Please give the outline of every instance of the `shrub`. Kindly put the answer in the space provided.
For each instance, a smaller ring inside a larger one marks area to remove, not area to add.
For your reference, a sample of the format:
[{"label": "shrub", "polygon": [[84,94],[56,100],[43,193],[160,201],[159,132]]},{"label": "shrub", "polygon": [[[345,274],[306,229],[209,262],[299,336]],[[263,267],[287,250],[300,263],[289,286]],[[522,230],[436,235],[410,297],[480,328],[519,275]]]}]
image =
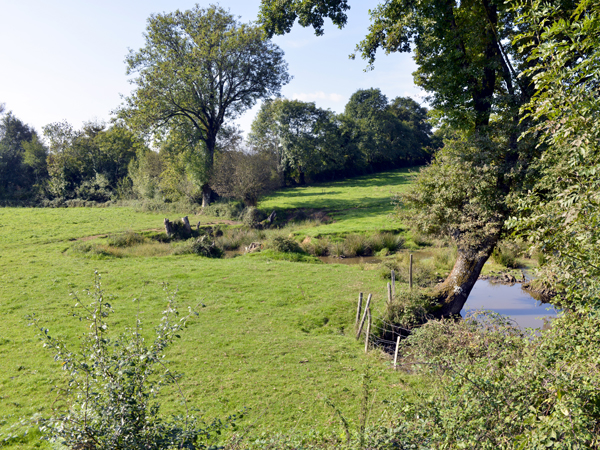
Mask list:
[{"label": "shrub", "polygon": [[218,194],[225,197],[232,198],[242,201],[248,206],[255,206],[260,196],[277,188],[279,184],[277,173],[277,161],[272,154],[265,152],[257,152],[251,153],[233,150],[221,152],[217,157],[212,178],[211,185]]},{"label": "shrub", "polygon": [[302,245],[302,249],[306,252],[314,256],[326,256],[329,251],[329,243],[327,240],[314,238],[310,240],[310,242]]},{"label": "shrub", "polygon": [[198,238],[194,238],[187,241],[182,245],[176,248],[174,254],[195,254],[206,257],[213,258],[219,258],[223,256],[223,250],[217,246],[215,242],[210,240],[207,235]]},{"label": "shrub", "polygon": [[363,235],[359,234],[354,234],[346,236],[344,243],[344,255],[349,257],[360,256],[368,256],[371,252],[370,244],[368,238]]},{"label": "shrub", "polygon": [[239,202],[229,202],[231,201],[223,202],[221,201],[210,204],[202,209],[202,214],[204,215],[217,217],[230,220],[237,220],[240,216],[243,210],[243,205]]},{"label": "shrub", "polygon": [[494,250],[492,255],[493,260],[497,263],[508,268],[518,268],[519,266],[517,259],[518,249],[517,245],[511,245],[507,243],[499,243]]},{"label": "shrub", "polygon": [[446,320],[427,323],[403,341],[402,365],[437,375],[440,379],[430,385],[433,391],[422,397],[400,395],[398,403],[392,406],[392,423],[373,431],[368,438],[374,441],[386,439],[390,448],[541,449],[549,448],[566,449],[600,448],[600,373],[597,362],[600,357],[600,314],[596,310],[580,308],[564,313],[553,321],[551,328],[533,333],[523,333],[504,318],[494,313],[479,313],[462,321]]},{"label": "shrub", "polygon": [[274,236],[268,243],[268,247],[273,250],[278,252],[287,253],[302,253],[302,250],[297,242],[292,238],[281,236]]},{"label": "shrub", "polygon": [[79,313],[74,315],[88,324],[89,331],[81,340],[80,352],[70,350],[64,341],[53,336],[34,318],[32,322],[40,332],[40,337],[47,349],[54,353],[54,359],[61,363],[61,369],[68,372],[71,380],[67,389],[63,390],[67,397],[68,407],[55,417],[43,420],[41,429],[51,438],[70,448],[105,450],[128,449],[153,450],[179,448],[199,449],[206,448],[205,444],[226,426],[219,421],[208,424],[191,415],[175,416],[169,421],[160,415],[160,403],[155,399],[162,385],[176,382],[177,377],[164,366],[164,352],[179,336],[190,316],[180,318],[175,303],[175,294],[169,294],[167,307],[156,331],[156,339],[149,346],[142,336],[142,323],[138,316],[135,327],[116,337],[110,336],[108,321],[112,308],[101,286],[100,277],[97,273],[94,288],[88,291],[86,297],[81,299],[74,295]]},{"label": "shrub", "polygon": [[250,228],[255,228],[259,226],[260,222],[266,219],[267,215],[262,211],[252,206],[245,208],[241,215],[241,219],[244,225]]},{"label": "shrub", "polygon": [[330,254],[335,257],[340,257],[344,255],[344,243],[339,241],[335,241],[330,244],[329,249]]}]

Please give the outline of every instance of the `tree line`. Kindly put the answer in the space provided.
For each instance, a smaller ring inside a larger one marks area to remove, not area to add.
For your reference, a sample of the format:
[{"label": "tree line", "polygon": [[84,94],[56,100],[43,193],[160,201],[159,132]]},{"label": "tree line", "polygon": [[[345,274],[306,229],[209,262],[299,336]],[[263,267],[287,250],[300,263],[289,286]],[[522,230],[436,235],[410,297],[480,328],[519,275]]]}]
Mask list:
[{"label": "tree line", "polygon": [[206,179],[213,192],[211,196],[237,199],[248,205],[255,205],[260,195],[273,189],[296,184],[347,177],[391,168],[425,163],[430,158],[437,141],[428,122],[426,109],[410,98],[397,98],[389,102],[379,89],[366,89],[355,92],[341,115],[319,108],[313,103],[281,98],[267,99],[261,106],[246,141],[238,128],[225,126],[220,129],[213,151],[212,169],[207,162],[208,149],[194,138],[194,130],[182,123],[164,133],[155,135],[151,143],[120,119],[113,123],[87,122],[78,130],[65,121],[44,126],[42,136],[8,111],[0,119],[0,198],[7,204],[27,204],[50,205],[73,199],[97,202],[105,202],[116,199],[154,199],[174,202],[182,200],[201,204]]}]

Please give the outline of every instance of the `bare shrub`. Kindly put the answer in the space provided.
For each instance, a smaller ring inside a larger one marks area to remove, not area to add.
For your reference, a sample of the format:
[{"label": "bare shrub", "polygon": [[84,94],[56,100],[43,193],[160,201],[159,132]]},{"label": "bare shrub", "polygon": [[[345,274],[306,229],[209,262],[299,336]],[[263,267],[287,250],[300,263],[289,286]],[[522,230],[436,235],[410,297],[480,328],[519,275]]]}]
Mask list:
[{"label": "bare shrub", "polygon": [[242,201],[248,206],[255,206],[260,196],[278,187],[278,182],[276,166],[276,160],[270,155],[261,152],[225,151],[218,156],[214,170],[211,185],[216,192],[223,197],[234,198]]}]

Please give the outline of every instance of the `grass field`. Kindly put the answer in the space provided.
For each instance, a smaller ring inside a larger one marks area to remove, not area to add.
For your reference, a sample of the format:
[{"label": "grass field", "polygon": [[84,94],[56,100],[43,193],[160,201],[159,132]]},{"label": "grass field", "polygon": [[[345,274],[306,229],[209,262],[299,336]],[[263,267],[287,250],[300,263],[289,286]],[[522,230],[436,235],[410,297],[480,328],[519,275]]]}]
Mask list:
[{"label": "grass field", "polygon": [[403,192],[409,187],[417,172],[416,168],[380,173],[347,180],[312,186],[290,188],[277,192],[261,201],[259,206],[266,211],[279,208],[284,209],[317,209],[325,211],[329,217],[334,220],[330,223],[304,230],[304,234],[312,236],[332,234],[384,230],[398,230],[402,228],[402,224],[394,219],[392,200],[396,194]]},{"label": "grass field", "polygon": [[[362,374],[368,369],[373,377],[375,391],[369,420],[378,420],[385,411],[384,399],[392,398],[396,392],[424,386],[423,380],[390,370],[390,359],[376,350],[365,356],[362,342],[355,341],[353,325],[358,292],[374,293],[374,310],[383,309],[386,287],[378,271],[365,266],[311,264],[283,261],[261,253],[225,259],[211,259],[188,255],[108,257],[89,256],[71,250],[82,239],[129,231],[160,229],[165,213],[136,212],[133,208],[50,209],[5,208],[0,210],[0,421],[0,431],[5,437],[12,424],[37,414],[50,415],[57,395],[52,387],[65,382],[65,374],[42,347],[33,328],[27,326],[26,316],[34,313],[51,332],[64,337],[74,348],[84,328],[72,315],[74,300],[69,294],[92,286],[94,270],[101,272],[105,291],[113,296],[115,332],[134,324],[137,308],[132,298],[141,297],[141,316],[149,336],[165,305],[164,283],[177,294],[181,308],[198,305],[199,314],[168,354],[173,370],[183,373],[182,386],[190,405],[199,408],[207,418],[222,417],[248,407],[248,412],[240,424],[249,439],[264,433],[289,433],[314,429],[328,432],[341,427],[333,409],[325,404],[326,397],[354,424],[358,416]],[[413,176],[407,171],[398,171],[346,181],[281,191],[267,198],[259,206],[264,209],[316,208],[325,210],[334,222],[304,230],[305,235],[319,235],[401,229],[400,223],[390,221],[392,194],[407,189]],[[35,435],[5,444],[7,448],[33,448],[49,446]],[[167,411],[181,410],[180,397],[166,390],[162,402]],[[191,222],[211,222],[215,219],[196,215]]]}]

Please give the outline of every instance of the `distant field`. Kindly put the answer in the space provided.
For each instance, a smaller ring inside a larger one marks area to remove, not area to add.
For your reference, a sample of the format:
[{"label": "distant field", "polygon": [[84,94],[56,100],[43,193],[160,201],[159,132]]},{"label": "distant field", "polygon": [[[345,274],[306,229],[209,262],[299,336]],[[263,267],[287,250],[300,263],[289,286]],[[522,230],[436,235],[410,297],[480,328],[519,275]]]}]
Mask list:
[{"label": "distant field", "polygon": [[[383,309],[385,284],[378,271],[359,266],[296,263],[275,260],[260,254],[217,260],[191,256],[135,257],[90,257],[71,251],[77,239],[132,230],[161,229],[164,213],[139,213],[130,208],[52,209],[0,208],[0,419],[0,433],[6,433],[12,423],[37,413],[49,415],[56,396],[52,386],[64,382],[64,374],[36,337],[24,316],[35,314],[56,335],[64,336],[76,348],[78,335],[85,331],[71,315],[74,299],[68,293],[91,287],[94,269],[102,274],[105,292],[114,295],[116,331],[132,324],[137,310],[132,298],[142,298],[141,314],[149,336],[165,305],[162,282],[169,283],[168,290],[177,289],[181,308],[198,305],[199,314],[168,354],[174,370],[184,373],[182,385],[191,405],[198,407],[207,418],[224,417],[246,407],[249,411],[241,426],[250,426],[249,437],[265,433],[339,428],[338,418],[324,400],[329,397],[351,422],[358,417],[361,374],[369,367],[377,391],[370,417],[376,421],[385,410],[384,399],[393,397],[398,390],[412,389],[420,380],[391,371],[389,359],[376,351],[364,356],[363,345],[354,339],[353,324],[358,291],[374,293],[374,309]],[[407,188],[413,176],[406,170],[317,186],[282,191],[261,202],[261,208],[325,208],[336,222],[309,229],[306,234],[322,234],[399,228],[399,224],[389,221],[391,194]],[[178,397],[166,391],[168,398],[162,402],[170,411],[181,410]],[[6,448],[33,448],[41,445],[34,436]],[[213,220],[195,215],[192,222]]]},{"label": "distant field", "polygon": [[392,217],[393,210],[392,199],[395,194],[405,191],[411,184],[418,172],[418,168],[413,168],[358,177],[353,179],[321,184],[312,186],[289,188],[277,192],[265,198],[259,203],[259,207],[266,211],[277,208],[284,209],[318,209],[326,211],[333,222],[328,224],[304,230],[305,234],[313,236],[342,233],[383,230],[397,230],[401,228],[401,224]]}]

